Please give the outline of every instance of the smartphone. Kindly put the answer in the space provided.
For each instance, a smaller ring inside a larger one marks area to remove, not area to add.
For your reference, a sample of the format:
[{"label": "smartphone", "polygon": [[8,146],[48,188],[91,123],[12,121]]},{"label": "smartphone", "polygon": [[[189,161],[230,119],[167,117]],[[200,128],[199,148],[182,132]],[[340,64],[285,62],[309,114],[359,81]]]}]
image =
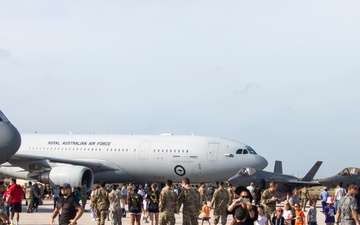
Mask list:
[{"label": "smartphone", "polygon": [[240,202],[241,203],[246,203],[250,201],[248,198],[243,198],[245,199],[241,199]]}]

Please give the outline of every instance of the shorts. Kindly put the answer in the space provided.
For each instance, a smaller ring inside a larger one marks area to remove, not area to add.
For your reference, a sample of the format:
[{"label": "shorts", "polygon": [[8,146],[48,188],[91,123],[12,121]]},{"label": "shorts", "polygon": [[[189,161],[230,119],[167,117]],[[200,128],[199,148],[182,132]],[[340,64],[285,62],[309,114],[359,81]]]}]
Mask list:
[{"label": "shorts", "polygon": [[209,221],[210,219],[210,217],[204,217],[203,216],[202,221]]},{"label": "shorts", "polygon": [[9,210],[12,212],[22,212],[22,203],[20,202],[16,203],[14,203],[10,204],[10,206]]}]

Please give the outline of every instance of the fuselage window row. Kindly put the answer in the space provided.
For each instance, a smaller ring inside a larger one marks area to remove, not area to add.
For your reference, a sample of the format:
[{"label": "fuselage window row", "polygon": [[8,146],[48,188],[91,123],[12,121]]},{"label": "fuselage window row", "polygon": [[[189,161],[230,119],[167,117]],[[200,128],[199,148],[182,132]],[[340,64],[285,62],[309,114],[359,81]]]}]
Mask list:
[{"label": "fuselage window row", "polygon": [[[54,150],[77,151],[102,151],[102,149],[100,148],[65,148],[57,147],[59,148],[53,147],[55,148],[49,147],[29,147],[29,150]],[[158,152],[159,153],[189,153],[189,150],[185,150],[159,149],[154,149],[154,153]],[[111,151],[118,152],[128,152],[128,149],[121,148],[117,149],[116,149],[109,148],[105,150],[108,151],[113,152]],[[136,152],[136,149],[134,149],[134,152]]]},{"label": "fuselage window row", "polygon": [[186,153],[184,152],[188,153],[190,151],[188,150],[175,150],[169,149],[171,150],[167,149],[154,149],[154,152],[169,153]]}]

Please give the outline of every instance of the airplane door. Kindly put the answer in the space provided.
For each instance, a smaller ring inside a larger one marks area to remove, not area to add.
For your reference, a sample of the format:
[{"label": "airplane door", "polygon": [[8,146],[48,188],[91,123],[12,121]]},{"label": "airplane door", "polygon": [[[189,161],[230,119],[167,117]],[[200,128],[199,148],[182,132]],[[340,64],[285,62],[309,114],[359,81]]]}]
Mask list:
[{"label": "airplane door", "polygon": [[140,152],[139,159],[147,159],[149,154],[149,150],[150,148],[151,142],[142,142],[140,149]]},{"label": "airplane door", "polygon": [[207,160],[212,161],[217,161],[219,146],[219,143],[211,142],[213,143],[209,143],[208,146],[207,156]]}]

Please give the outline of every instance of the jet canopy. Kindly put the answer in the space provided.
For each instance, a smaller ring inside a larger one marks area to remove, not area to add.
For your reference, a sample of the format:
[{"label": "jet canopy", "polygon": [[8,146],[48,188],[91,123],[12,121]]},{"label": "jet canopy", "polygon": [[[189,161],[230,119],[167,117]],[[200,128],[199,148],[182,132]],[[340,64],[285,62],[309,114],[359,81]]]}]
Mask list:
[{"label": "jet canopy", "polygon": [[252,176],[255,172],[256,174],[256,169],[249,167],[244,167],[240,169],[238,173],[238,175],[247,176]]},{"label": "jet canopy", "polygon": [[344,169],[337,174],[340,176],[345,176],[360,175],[360,168],[353,167],[349,167]]}]

